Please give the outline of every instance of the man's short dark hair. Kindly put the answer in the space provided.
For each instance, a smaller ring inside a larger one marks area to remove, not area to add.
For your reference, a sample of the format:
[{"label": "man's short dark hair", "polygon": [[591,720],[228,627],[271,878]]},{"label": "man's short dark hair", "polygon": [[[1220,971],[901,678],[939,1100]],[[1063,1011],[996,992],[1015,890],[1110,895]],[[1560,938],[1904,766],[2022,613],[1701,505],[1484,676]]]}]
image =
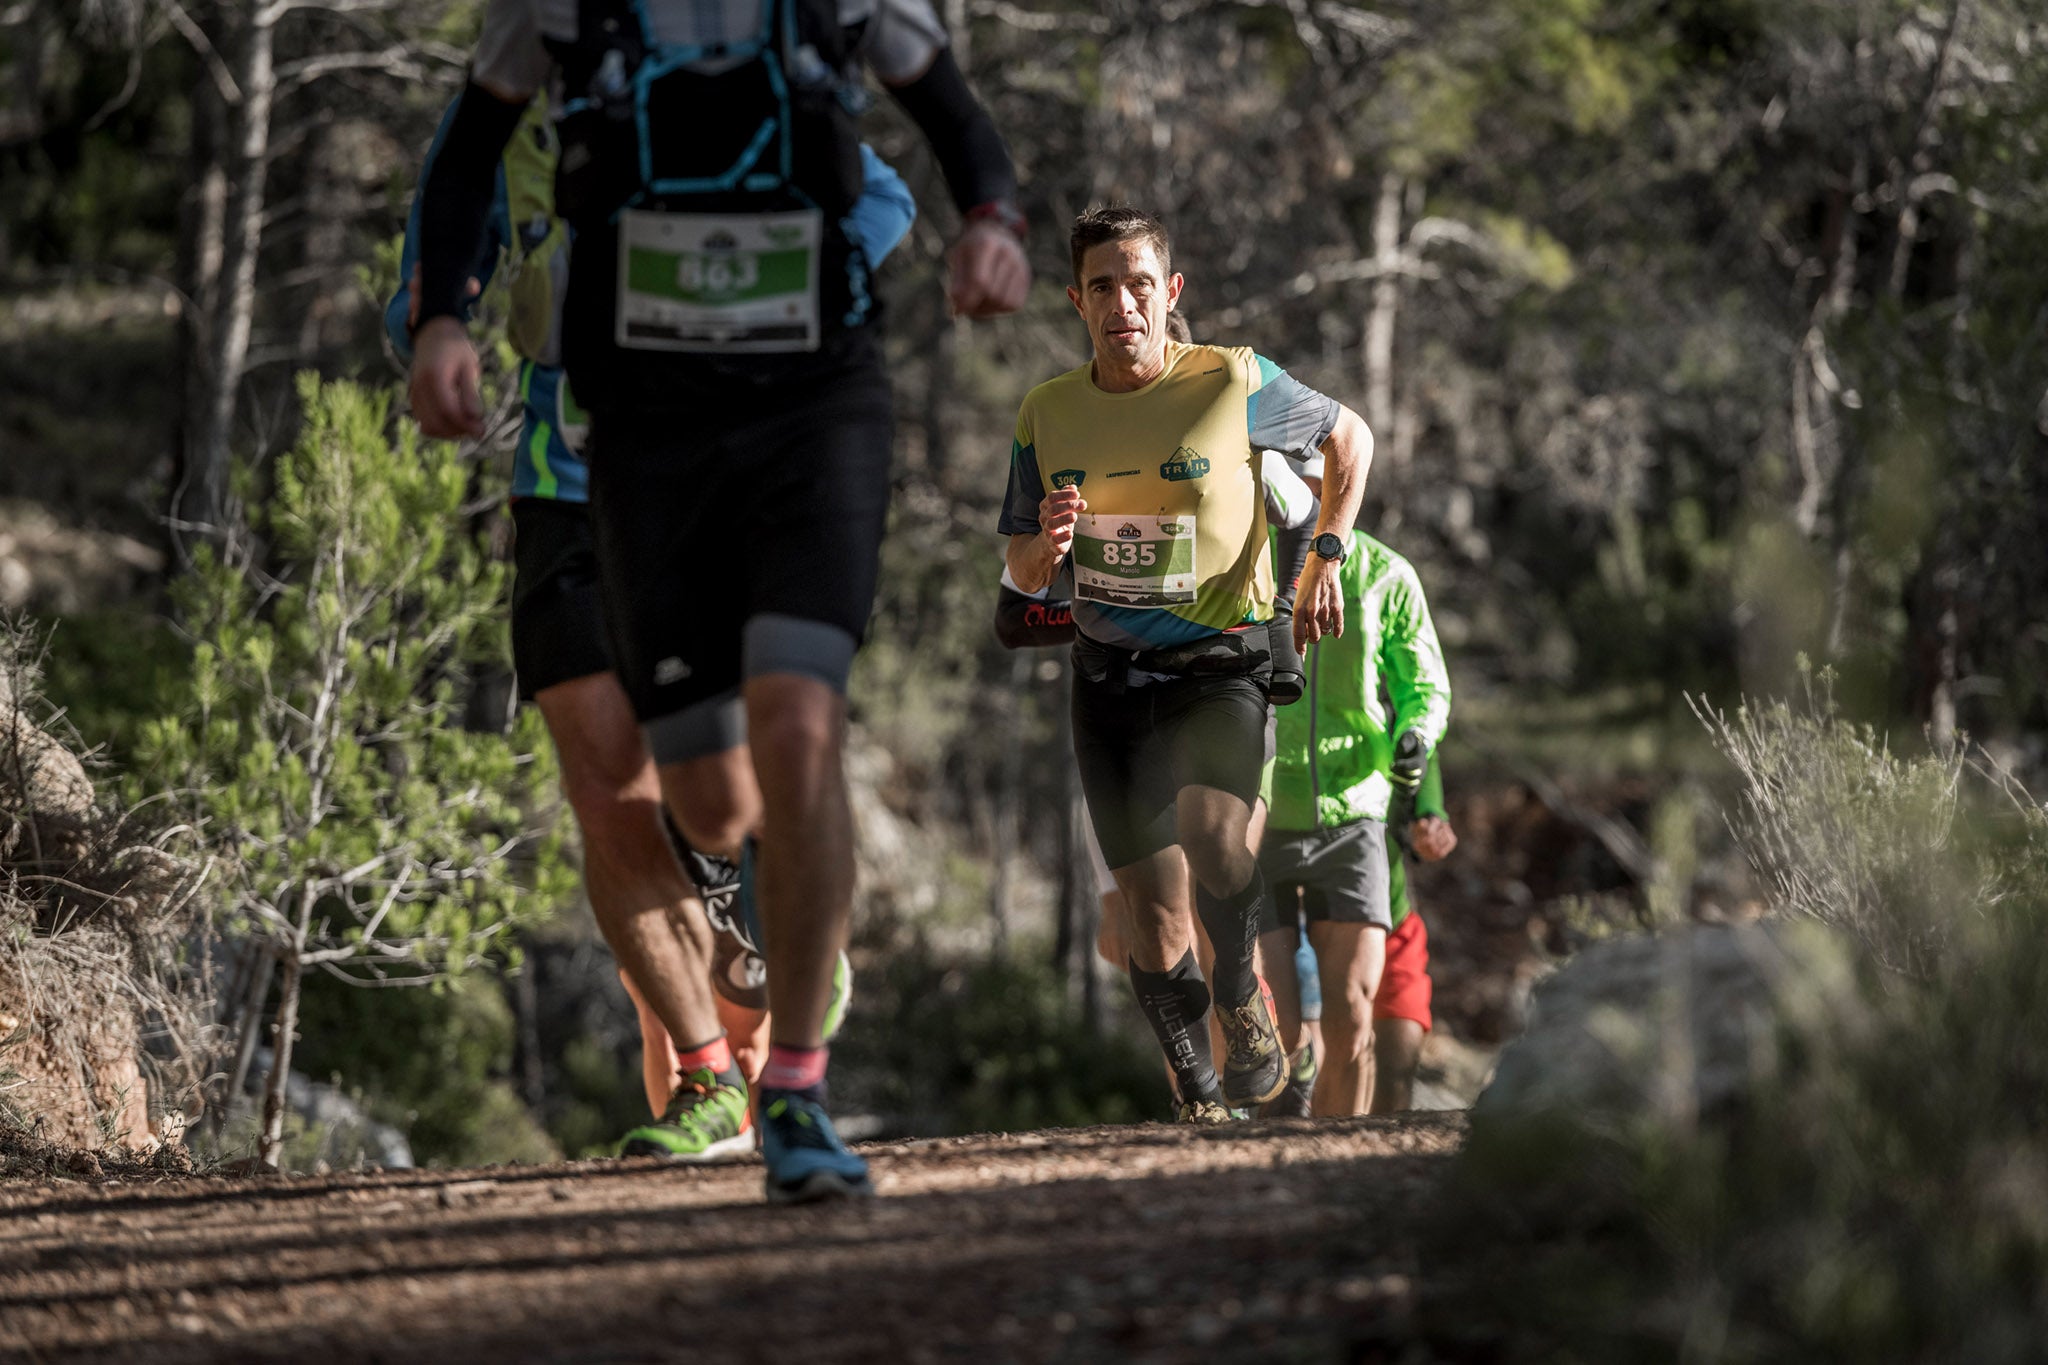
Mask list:
[{"label": "man's short dark hair", "polygon": [[1166,229],[1159,219],[1137,208],[1125,205],[1112,205],[1088,210],[1075,219],[1070,236],[1072,268],[1076,285],[1080,284],[1083,257],[1093,247],[1110,242],[1133,240],[1149,240],[1157,251],[1164,271],[1171,274],[1171,247]]}]

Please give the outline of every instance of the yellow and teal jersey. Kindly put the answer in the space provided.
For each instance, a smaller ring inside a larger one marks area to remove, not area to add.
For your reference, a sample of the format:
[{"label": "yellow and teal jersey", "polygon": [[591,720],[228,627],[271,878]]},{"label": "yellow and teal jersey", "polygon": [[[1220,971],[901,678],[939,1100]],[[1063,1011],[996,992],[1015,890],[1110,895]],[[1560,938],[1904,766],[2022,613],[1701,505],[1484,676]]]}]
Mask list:
[{"label": "yellow and teal jersey", "polygon": [[1172,647],[1271,618],[1275,593],[1261,474],[1262,450],[1297,453],[1320,446],[1334,427],[1340,407],[1249,349],[1168,343],[1166,370],[1155,382],[1130,393],[1105,393],[1085,365],[1032,389],[1020,410],[1013,443],[1011,476],[998,529],[1003,535],[1037,534],[1040,502],[1054,487],[1079,487],[1086,502],[1068,563],[1076,630],[1101,643],[1132,650]]}]

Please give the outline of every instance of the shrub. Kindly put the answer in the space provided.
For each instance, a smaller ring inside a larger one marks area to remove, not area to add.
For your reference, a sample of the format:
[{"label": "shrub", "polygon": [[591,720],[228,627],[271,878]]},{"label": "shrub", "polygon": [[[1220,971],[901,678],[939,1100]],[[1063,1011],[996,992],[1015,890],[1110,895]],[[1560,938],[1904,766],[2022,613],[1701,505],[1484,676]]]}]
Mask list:
[{"label": "shrub", "polygon": [[142,787],[167,792],[217,866],[212,888],[227,927],[254,945],[260,965],[250,998],[261,1002],[272,961],[280,981],[274,1072],[265,1114],[265,1159],[274,1159],[282,1135],[283,1075],[289,1067],[301,972],[310,967],[359,984],[423,984],[481,961],[505,928],[549,912],[566,894],[552,754],[528,713],[509,736],[465,730],[462,723],[473,665],[502,657],[504,570],[481,553],[464,521],[466,470],[452,446],[419,443],[414,427],[390,421],[390,393],[304,376],[298,385],[305,421],[296,445],[275,464],[269,496],[259,498],[253,470],[237,479],[248,526],[218,553],[203,552],[176,590],[176,619],[193,642],[190,665],[138,741]]},{"label": "shrub", "polygon": [[2012,1361],[2036,1359],[2048,1327],[2048,831],[2048,814],[1986,769],[1950,752],[1905,758],[1832,712],[1824,678],[1809,704],[1747,707],[1732,721],[1707,717],[1745,781],[1731,824],[1786,912],[1831,923],[1869,949],[1871,983],[1855,1027],[1785,1022],[1769,1081],[1715,1122],[1690,1130],[1648,1124],[1592,1135],[1568,1116],[1475,1140],[1460,1163],[1441,1230],[1443,1265],[1427,1315],[1439,1348],[1507,1350],[1516,1359],[1772,1362],[1781,1360]]}]

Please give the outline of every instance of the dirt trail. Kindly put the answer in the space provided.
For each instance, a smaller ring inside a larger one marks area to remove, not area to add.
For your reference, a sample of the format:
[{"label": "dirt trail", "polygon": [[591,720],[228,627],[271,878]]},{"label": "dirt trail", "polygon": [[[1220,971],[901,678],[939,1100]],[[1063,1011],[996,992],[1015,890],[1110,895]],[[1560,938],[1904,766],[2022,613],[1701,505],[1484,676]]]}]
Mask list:
[{"label": "dirt trail", "polygon": [[1295,1120],[1197,1131],[1154,1125],[928,1141],[868,1148],[884,1197],[868,1204],[793,1211],[762,1206],[757,1163],[686,1169],[643,1161],[229,1182],[209,1179],[0,1187],[0,1347],[31,1359],[495,1361],[790,1360],[1322,1360],[1343,1357],[1405,1313],[1414,1289],[1416,1233],[1443,1165],[1463,1137],[1462,1115],[1420,1115],[1323,1123]]}]

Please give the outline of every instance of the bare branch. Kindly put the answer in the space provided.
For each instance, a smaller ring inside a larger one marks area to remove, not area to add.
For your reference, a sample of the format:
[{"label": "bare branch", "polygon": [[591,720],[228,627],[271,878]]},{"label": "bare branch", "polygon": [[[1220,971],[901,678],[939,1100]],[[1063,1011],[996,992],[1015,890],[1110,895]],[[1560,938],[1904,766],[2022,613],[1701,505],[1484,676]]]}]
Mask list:
[{"label": "bare branch", "polygon": [[[226,63],[202,28],[182,7],[177,0],[157,0],[172,25],[200,57],[223,100],[230,105],[240,104],[243,95]],[[195,527],[195,530],[212,529]]]},{"label": "bare branch", "polygon": [[427,71],[417,62],[415,49],[410,44],[398,43],[376,52],[365,51],[322,54],[278,65],[277,73],[281,86],[292,89],[300,88],[324,77],[345,71],[362,70],[376,71],[396,79],[411,80],[423,79]]}]

